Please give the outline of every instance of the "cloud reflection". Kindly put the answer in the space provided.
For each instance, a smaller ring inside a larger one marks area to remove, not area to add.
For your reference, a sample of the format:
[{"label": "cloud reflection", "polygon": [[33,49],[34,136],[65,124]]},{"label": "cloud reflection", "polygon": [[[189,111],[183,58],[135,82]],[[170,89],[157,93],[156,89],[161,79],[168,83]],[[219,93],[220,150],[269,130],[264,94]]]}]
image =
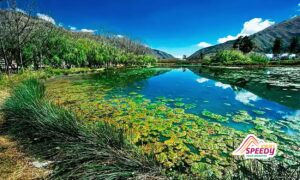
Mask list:
[{"label": "cloud reflection", "polygon": [[222,82],[216,82],[215,85],[216,87],[220,87],[224,89],[232,88],[231,87],[231,85],[220,83]]},{"label": "cloud reflection", "polygon": [[252,101],[255,101],[253,102],[260,100],[260,98],[254,94],[250,92],[245,90],[240,90],[242,91],[237,92],[235,98],[236,100],[241,102],[245,104],[249,104],[251,100]]},{"label": "cloud reflection", "polygon": [[300,110],[296,110],[295,113],[283,116],[283,118],[284,118],[291,121],[300,121]]},{"label": "cloud reflection", "polygon": [[199,83],[204,83],[210,80],[206,78],[199,78],[195,80]]}]

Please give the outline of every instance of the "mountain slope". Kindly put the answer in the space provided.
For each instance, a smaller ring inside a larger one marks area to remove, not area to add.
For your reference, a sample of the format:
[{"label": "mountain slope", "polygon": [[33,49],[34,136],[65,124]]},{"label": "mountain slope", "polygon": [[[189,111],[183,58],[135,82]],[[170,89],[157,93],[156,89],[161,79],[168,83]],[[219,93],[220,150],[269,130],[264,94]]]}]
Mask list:
[{"label": "mountain slope", "polygon": [[[151,55],[157,58],[158,59],[163,59],[174,58],[173,56],[162,51],[150,48],[138,41],[133,40],[127,37],[120,37],[116,35],[112,34],[108,35],[100,34],[95,34],[87,32],[72,31],[63,27],[60,27],[47,21],[40,19],[39,18],[35,16],[31,16],[30,14],[26,14],[22,12],[12,12],[16,15],[20,17],[20,21],[23,21],[24,25],[29,19],[30,27],[27,28],[29,29],[40,28],[46,27],[55,31],[59,34],[59,32],[68,33],[75,37],[80,37],[87,38],[98,41],[99,42],[104,42],[123,50],[127,52],[128,53],[132,53],[138,55]],[[3,21],[8,16],[11,11],[3,10],[0,9],[0,22],[2,22],[3,17]]]},{"label": "mountain slope", "polygon": [[173,56],[172,55],[162,51],[156,49],[152,49],[153,55],[159,59],[172,59],[175,57]]},{"label": "mountain slope", "polygon": [[[278,24],[276,24],[250,36],[250,38],[255,44],[255,46],[254,51],[258,52],[271,53],[272,51],[272,47],[275,39],[277,38],[281,38],[282,40],[282,46],[284,51],[286,51],[290,44],[291,39],[296,36],[300,38],[300,16],[298,16],[291,19]],[[220,44],[213,46],[207,48],[201,49],[190,56],[188,59],[198,59],[201,55],[201,53],[205,55],[207,54],[216,53],[217,51],[224,50],[232,49],[233,44],[234,40],[233,41],[229,41],[222,44]]]}]

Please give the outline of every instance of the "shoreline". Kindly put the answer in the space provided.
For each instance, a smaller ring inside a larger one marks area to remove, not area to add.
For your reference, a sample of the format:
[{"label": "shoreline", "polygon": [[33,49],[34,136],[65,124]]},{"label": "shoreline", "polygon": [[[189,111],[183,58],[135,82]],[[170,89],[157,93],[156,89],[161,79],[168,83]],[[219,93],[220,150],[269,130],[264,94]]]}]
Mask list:
[{"label": "shoreline", "polygon": [[277,67],[300,67],[300,63],[299,65],[283,64],[278,64],[260,65],[212,65],[194,64],[184,64],[166,63],[159,63],[154,67],[161,67],[159,66],[168,67],[196,67],[213,68],[230,69],[244,69],[250,68],[248,69],[255,68],[260,68]]}]

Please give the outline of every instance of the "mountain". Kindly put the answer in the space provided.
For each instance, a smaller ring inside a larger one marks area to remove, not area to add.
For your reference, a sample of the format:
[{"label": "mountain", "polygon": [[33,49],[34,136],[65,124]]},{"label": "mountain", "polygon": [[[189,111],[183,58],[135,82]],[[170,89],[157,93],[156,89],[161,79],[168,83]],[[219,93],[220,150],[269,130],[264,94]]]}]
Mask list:
[{"label": "mountain", "polygon": [[108,36],[100,36],[106,41],[121,49],[123,49],[127,51],[127,52],[131,52],[135,54],[147,54],[155,56],[158,59],[172,59],[175,58],[171,55],[165,52],[155,49],[150,48],[145,45],[144,44],[137,41],[132,40],[129,38],[124,36],[120,37],[119,37],[115,35],[112,35]]},{"label": "mountain", "polygon": [[[287,50],[290,44],[291,39],[296,36],[300,38],[300,16],[298,16],[291,19],[285,21],[278,24],[276,24],[265,29],[250,36],[250,38],[255,44],[254,52],[272,53],[272,47],[275,39],[277,38],[281,38],[282,40],[282,48],[285,52]],[[204,55],[215,53],[221,50],[225,50],[232,49],[232,48],[234,41],[233,39],[232,41],[228,41],[224,43],[209,47],[201,49],[196,52],[189,57],[188,59],[199,59],[202,53]]]},{"label": "mountain", "polygon": [[170,54],[167,53],[156,49],[152,49],[153,53],[154,57],[155,56],[159,59],[174,59],[175,57]]}]

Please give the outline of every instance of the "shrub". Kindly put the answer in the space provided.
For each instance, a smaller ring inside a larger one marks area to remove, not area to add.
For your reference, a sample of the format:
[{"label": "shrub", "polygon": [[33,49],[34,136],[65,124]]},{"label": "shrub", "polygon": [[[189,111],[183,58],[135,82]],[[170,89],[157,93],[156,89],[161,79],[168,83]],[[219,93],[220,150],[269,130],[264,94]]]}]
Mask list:
[{"label": "shrub", "polygon": [[248,55],[252,62],[252,63],[257,64],[267,64],[269,61],[268,57],[263,54],[255,53],[251,53]]},{"label": "shrub", "polygon": [[235,50],[226,50],[222,51],[219,51],[215,56],[212,62],[215,63],[219,63],[227,65],[249,64],[251,63],[251,59],[247,56],[245,56],[242,52]]},{"label": "shrub", "polygon": [[202,61],[201,59],[201,63],[205,65],[211,64],[212,60],[210,57],[205,56],[203,59]]}]

